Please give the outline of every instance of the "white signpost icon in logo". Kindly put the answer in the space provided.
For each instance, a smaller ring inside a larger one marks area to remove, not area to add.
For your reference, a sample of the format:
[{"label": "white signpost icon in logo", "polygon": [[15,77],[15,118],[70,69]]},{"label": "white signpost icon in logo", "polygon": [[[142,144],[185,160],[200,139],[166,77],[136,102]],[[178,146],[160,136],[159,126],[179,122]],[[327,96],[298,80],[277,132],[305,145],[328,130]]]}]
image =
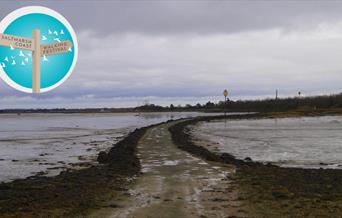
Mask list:
[{"label": "white signpost icon in logo", "polygon": [[32,33],[32,38],[26,38],[12,35],[4,34],[0,34],[0,46],[6,46],[12,49],[17,49],[28,50],[32,52],[32,93],[40,93],[40,65],[41,57],[45,57],[47,56],[60,54],[68,52],[72,47],[72,43],[68,40],[49,44],[45,44],[41,45],[40,42],[40,29],[34,29]]}]

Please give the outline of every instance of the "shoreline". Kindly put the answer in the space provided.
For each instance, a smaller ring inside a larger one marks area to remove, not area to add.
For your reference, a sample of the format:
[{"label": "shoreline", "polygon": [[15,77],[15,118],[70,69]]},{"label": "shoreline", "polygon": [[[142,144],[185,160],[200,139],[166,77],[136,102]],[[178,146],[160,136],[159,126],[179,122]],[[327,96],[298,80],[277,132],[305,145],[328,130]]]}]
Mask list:
[{"label": "shoreline", "polygon": [[[256,217],[273,217],[277,216],[286,217],[315,217],[319,216],[330,217],[339,217],[342,213],[342,169],[309,169],[280,167],[275,165],[237,159],[228,153],[216,154],[201,146],[195,144],[192,140],[187,127],[202,121],[208,121],[218,119],[225,119],[226,117],[222,116],[216,117],[201,117],[186,121],[181,122],[169,128],[173,141],[179,148],[191,153],[206,160],[236,165],[236,174],[232,176],[233,180],[239,186],[239,198],[243,203],[243,208],[249,216]],[[274,113],[270,114],[264,114],[226,116],[229,118],[246,119],[279,117],[299,116],[295,113],[281,114]],[[316,116],[320,114],[305,114],[311,116]]]},{"label": "shoreline", "polygon": [[181,108],[171,109],[166,107],[161,109],[148,109],[126,108],[79,108],[81,109],[73,108],[61,108],[39,109],[40,108],[32,109],[0,109],[0,115],[18,115],[18,116],[26,114],[71,114],[69,115],[78,114],[120,114],[131,113],[136,114],[147,113],[170,113],[191,112],[195,112],[209,114],[226,113],[230,114],[249,113],[258,113],[277,114],[278,117],[281,114],[287,115],[291,114],[293,115],[297,114],[306,115],[310,114],[323,115],[342,115],[342,107],[324,108],[299,108],[291,110],[277,110],[273,113],[272,110],[262,110],[258,109],[254,110],[244,109],[239,110],[231,109],[224,110],[223,108]]},{"label": "shoreline", "polygon": [[[206,149],[193,143],[187,129],[189,125],[202,121],[208,121],[218,119],[253,119],[289,116],[288,114],[277,115],[268,113],[251,114],[208,116],[178,119],[176,123],[169,128],[173,142],[181,149],[205,160],[229,164],[236,166],[236,173],[230,176],[234,183],[238,188],[238,201],[242,202],[241,210],[246,211],[247,215],[254,217],[272,217],[281,215],[282,217],[325,216],[333,217],[342,214],[342,170],[336,169],[314,169],[284,168],[273,165],[237,159],[228,153],[218,154],[213,153]],[[134,177],[141,173],[140,161],[137,155],[137,145],[148,129],[176,120],[168,121],[139,128],[130,133],[124,138],[112,146],[109,152],[99,152],[98,157],[99,165],[79,170],[67,170],[54,177],[47,177],[35,176],[24,179],[20,179],[7,183],[0,183],[0,212],[2,217],[64,217],[85,216],[97,209],[115,206],[108,203],[117,196],[118,191],[127,192],[127,186],[134,181]],[[318,114],[305,114],[311,116],[315,116]],[[298,113],[290,115],[298,117]]]},{"label": "shoreline", "polygon": [[100,152],[97,159],[100,164],[88,168],[77,170],[70,170],[62,171],[59,175],[51,177],[35,176],[23,179],[19,179],[5,183],[0,183],[0,211],[1,217],[65,217],[84,216],[94,209],[112,206],[107,204],[110,200],[115,197],[118,191],[126,190],[126,188],[140,172],[141,167],[140,162],[136,154],[137,144],[140,139],[146,132],[150,128],[170,121],[159,123],[135,129],[124,138],[113,145],[108,153],[104,152]]}]

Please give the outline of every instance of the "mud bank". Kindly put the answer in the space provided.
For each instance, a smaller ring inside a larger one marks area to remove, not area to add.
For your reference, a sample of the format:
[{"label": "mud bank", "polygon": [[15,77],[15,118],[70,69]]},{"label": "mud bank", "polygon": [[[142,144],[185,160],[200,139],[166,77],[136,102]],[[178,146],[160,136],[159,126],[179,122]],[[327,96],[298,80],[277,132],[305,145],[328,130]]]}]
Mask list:
[{"label": "mud bank", "polygon": [[92,210],[104,207],[110,207],[107,202],[116,196],[116,190],[120,191],[125,190],[127,185],[131,182],[133,177],[140,172],[140,162],[136,155],[136,147],[139,140],[145,133],[147,129],[157,125],[159,124],[137,129],[129,134],[128,136],[115,144],[108,153],[101,152],[98,157],[98,161],[102,164],[85,169],[77,170],[67,170],[54,177],[47,177],[35,176],[24,179],[15,180],[10,183],[0,183],[0,217],[69,217],[82,216],[87,214]]},{"label": "mud bank", "polygon": [[[249,217],[342,217],[342,170],[326,169],[311,169],[289,168],[283,168],[269,164],[266,165],[248,160],[239,160],[227,153],[220,154],[211,152],[205,148],[197,145],[192,141],[188,130],[189,126],[202,121],[208,121],[226,118],[221,115],[216,117],[202,117],[184,121],[177,124],[169,128],[173,140],[178,147],[204,159],[223,163],[234,164],[237,168],[236,174],[232,178],[239,188],[239,195],[238,199],[242,202],[242,209],[246,212]],[[236,115],[226,117],[229,119],[246,119],[298,116],[304,115],[313,116],[322,115],[315,113],[294,113],[290,114],[282,113],[276,114],[271,114]]]}]

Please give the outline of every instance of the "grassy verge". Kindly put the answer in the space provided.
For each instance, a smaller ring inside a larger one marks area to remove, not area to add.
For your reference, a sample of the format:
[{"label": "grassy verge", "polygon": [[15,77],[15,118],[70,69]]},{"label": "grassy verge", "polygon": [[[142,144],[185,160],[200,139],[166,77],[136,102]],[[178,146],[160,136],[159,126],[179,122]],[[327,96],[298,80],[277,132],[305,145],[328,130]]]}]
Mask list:
[{"label": "grassy verge", "polygon": [[[178,123],[170,128],[173,140],[178,147],[191,153],[207,160],[233,164],[237,167],[237,171],[232,180],[239,185],[239,199],[242,203],[241,208],[244,211],[251,217],[342,217],[342,170],[322,169],[306,169],[282,168],[268,164],[264,165],[260,163],[239,160],[227,153],[221,154],[213,153],[208,150],[193,143],[187,129],[189,125],[195,124],[201,121],[209,121],[225,118],[221,116],[217,117],[205,117],[197,118]],[[229,116],[229,118],[240,119],[249,119],[271,117],[291,117],[304,116],[331,115],[335,113],[323,113],[302,111],[295,111],[287,113],[275,113]]]}]

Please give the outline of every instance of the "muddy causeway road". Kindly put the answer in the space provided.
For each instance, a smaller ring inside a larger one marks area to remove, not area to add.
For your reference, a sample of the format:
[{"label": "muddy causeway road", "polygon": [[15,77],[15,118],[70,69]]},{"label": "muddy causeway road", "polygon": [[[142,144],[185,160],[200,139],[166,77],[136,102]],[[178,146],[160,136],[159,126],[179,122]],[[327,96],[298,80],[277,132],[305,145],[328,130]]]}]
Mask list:
[{"label": "muddy causeway road", "polygon": [[193,217],[218,217],[243,216],[240,211],[238,205],[236,189],[229,179],[229,174],[234,173],[234,167],[211,162],[206,162],[179,149],[172,141],[170,133],[168,130],[169,126],[175,124],[175,122],[159,125],[148,130],[138,144],[138,156],[141,162],[142,169],[142,173],[128,189],[121,191],[118,198],[110,202],[110,207],[102,209],[94,213],[89,217],[161,217],[180,218],[184,217],[188,218]]}]

